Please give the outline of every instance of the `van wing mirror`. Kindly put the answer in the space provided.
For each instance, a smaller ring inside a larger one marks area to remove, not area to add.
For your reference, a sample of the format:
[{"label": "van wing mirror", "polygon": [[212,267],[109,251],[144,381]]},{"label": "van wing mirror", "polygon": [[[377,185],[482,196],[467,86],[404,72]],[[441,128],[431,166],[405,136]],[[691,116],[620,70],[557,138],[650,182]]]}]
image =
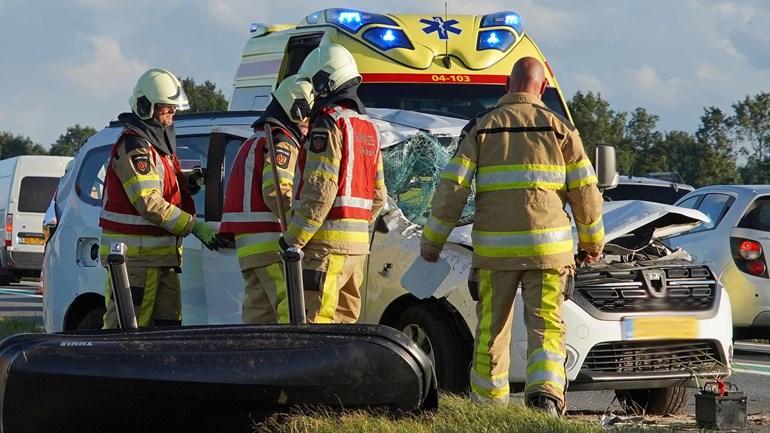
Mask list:
[{"label": "van wing mirror", "polygon": [[603,190],[610,189],[616,187],[618,183],[618,174],[616,170],[616,158],[615,149],[612,145],[606,144],[597,144],[595,150],[595,169],[598,182],[597,187]]}]

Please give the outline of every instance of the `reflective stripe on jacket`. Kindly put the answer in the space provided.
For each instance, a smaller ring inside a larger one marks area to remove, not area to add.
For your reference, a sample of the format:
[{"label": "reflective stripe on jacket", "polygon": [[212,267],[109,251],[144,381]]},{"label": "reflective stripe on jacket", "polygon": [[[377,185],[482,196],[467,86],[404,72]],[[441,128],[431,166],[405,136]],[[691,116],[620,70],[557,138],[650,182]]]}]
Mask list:
[{"label": "reflective stripe on jacket", "polygon": [[[263,130],[258,129],[255,134],[241,146],[235,159],[226,189],[220,233],[235,234],[236,247],[241,269],[247,269],[279,262],[278,245],[281,229],[277,215],[276,200],[272,167]],[[290,216],[290,211],[295,167],[299,150],[299,145],[295,137],[285,128],[272,126],[273,140],[276,150],[277,167],[281,197],[286,214]]]},{"label": "reflective stripe on jacket", "polygon": [[369,254],[369,237],[368,226],[384,206],[386,195],[378,129],[368,117],[344,106],[332,105],[323,108],[311,121],[311,130],[300,155],[298,176],[301,180],[295,196],[293,215],[285,237],[289,245],[343,254]]},{"label": "reflective stripe on jacket", "polygon": [[112,149],[111,157],[107,167],[100,223],[104,233],[102,239],[102,253],[106,253],[110,242],[120,241],[128,245],[127,260],[131,265],[179,266],[181,254],[181,238],[190,233],[195,222],[195,210],[193,201],[184,184],[180,181],[181,169],[176,155],[165,155],[158,151],[155,146],[141,138],[130,137],[136,144],[138,139],[142,145],[126,149],[126,138],[135,134],[127,127]]},{"label": "reflective stripe on jacket", "polygon": [[440,249],[457,222],[466,203],[474,180],[476,189],[473,240],[474,251],[473,266],[488,269],[512,270],[535,269],[556,269],[574,263],[572,229],[564,204],[570,203],[582,249],[595,249],[602,245],[604,234],[602,219],[602,197],[596,186],[597,181],[577,131],[571,124],[546,108],[538,98],[522,93],[508,93],[500,99],[497,107],[469,123],[456,153],[442,172],[440,182],[433,199],[430,218],[423,231],[422,245],[427,248]]}]

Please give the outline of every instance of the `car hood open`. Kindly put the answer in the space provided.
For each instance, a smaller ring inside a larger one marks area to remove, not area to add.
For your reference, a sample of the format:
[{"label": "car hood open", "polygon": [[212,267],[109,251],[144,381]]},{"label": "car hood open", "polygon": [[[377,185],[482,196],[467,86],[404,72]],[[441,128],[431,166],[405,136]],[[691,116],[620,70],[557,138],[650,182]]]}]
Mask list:
[{"label": "car hood open", "polygon": [[[709,217],[697,210],[659,203],[635,200],[625,201],[605,202],[603,208],[603,220],[605,232],[605,244],[622,236],[654,229],[654,237],[658,239],[687,231],[702,223],[710,222]],[[469,224],[455,228],[449,237],[448,241],[467,246],[472,246],[471,238],[472,224]],[[573,226],[573,237],[577,243],[576,228]]]}]

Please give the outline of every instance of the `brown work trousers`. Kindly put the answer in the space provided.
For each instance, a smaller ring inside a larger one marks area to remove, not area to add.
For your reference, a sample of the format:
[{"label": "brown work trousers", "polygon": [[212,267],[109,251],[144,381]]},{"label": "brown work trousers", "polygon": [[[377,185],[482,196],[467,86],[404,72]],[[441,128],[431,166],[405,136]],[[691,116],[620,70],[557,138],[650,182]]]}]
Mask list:
[{"label": "brown work trousers", "polygon": [[289,323],[287,292],[286,283],[283,272],[283,264],[279,262],[268,265],[241,270],[245,285],[245,296],[242,308],[242,319],[245,324],[262,324]]},{"label": "brown work trousers", "polygon": [[[179,277],[173,268],[143,267],[127,266],[132,298],[136,314],[137,324],[141,327],[181,324],[181,297]],[[104,316],[104,329],[118,328],[117,310],[112,294],[110,278],[108,274],[106,284],[106,312]]]},{"label": "brown work trousers", "polygon": [[364,281],[364,266],[368,255],[347,255],[307,250],[303,259],[303,275],[305,290],[304,292],[308,323],[356,323],[361,311],[361,294],[360,290]]},{"label": "brown work trousers", "polygon": [[527,360],[525,398],[537,394],[545,394],[556,399],[565,408],[566,373],[565,368],[566,355],[565,340],[565,328],[561,317],[565,285],[573,270],[572,266],[559,269],[502,271],[476,268],[471,272],[470,283],[472,292],[478,291],[478,302],[476,308],[478,319],[474,345],[474,356],[470,374],[470,380],[474,399],[502,404],[508,402],[511,330],[513,305],[517,289],[520,282],[524,304],[524,321],[527,328]]}]

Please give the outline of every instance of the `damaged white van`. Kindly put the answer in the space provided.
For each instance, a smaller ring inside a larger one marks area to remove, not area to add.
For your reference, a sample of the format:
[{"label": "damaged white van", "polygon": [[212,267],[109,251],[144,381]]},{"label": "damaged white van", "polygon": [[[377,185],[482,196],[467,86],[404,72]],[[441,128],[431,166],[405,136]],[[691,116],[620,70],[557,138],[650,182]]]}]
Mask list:
[{"label": "damaged white van", "polygon": [[[658,239],[692,227],[709,219],[698,211],[648,202],[614,202],[605,204],[606,258],[602,263],[579,269],[572,289],[566,295],[564,318],[567,330],[567,371],[571,390],[616,390],[624,405],[651,413],[674,413],[682,406],[686,387],[694,385],[696,378],[725,377],[732,357],[731,307],[725,291],[707,266],[692,263],[685,251],[671,251]],[[420,287],[404,288],[401,281],[419,254],[419,237],[440,170],[449,159],[464,121],[427,114],[375,108],[370,113],[382,131],[383,152],[390,202],[374,229],[363,294],[362,322],[390,325],[411,336],[435,363],[440,386],[451,391],[467,390],[473,331],[476,325],[475,302],[468,289],[467,278],[471,262],[472,206],[451,236],[441,256],[451,265],[448,274],[431,284],[428,277]],[[89,139],[62,181],[57,200],[62,209],[59,225],[50,241],[44,264],[44,321],[47,332],[99,327],[104,309],[105,269],[98,264],[99,229],[98,224],[105,163],[122,126],[115,122]],[[184,163],[208,167],[205,187],[195,197],[198,216],[216,224],[221,218],[223,193],[237,149],[250,135],[255,112],[179,115],[176,124],[179,157]],[[192,236],[185,238],[181,279],[184,325],[240,323],[243,283],[234,249],[208,251]],[[524,384],[526,360],[526,336],[520,298],[514,311],[510,379],[515,390]]]}]

